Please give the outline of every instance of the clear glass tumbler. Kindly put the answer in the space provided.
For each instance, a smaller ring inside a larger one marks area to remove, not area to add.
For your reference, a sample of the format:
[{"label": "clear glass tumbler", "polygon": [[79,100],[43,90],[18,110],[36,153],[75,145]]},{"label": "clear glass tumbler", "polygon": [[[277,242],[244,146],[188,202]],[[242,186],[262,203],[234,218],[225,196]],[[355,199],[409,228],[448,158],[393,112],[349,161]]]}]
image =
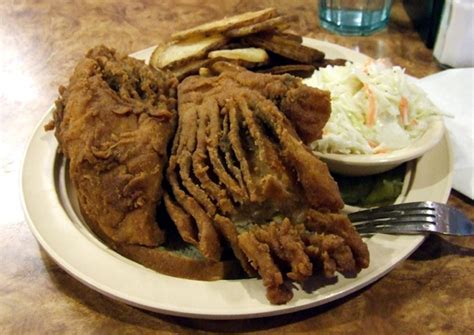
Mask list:
[{"label": "clear glass tumbler", "polygon": [[327,30],[340,34],[347,35],[369,35],[384,28],[388,22],[392,5],[392,0],[319,0],[319,11],[320,25]]}]

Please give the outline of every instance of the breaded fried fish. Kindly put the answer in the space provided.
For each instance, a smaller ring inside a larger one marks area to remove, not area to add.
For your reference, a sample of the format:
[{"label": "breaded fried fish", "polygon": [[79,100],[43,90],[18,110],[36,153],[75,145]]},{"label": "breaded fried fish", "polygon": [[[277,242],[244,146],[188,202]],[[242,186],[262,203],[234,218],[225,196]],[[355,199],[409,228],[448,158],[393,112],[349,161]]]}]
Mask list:
[{"label": "breaded fried fish", "polygon": [[332,277],[336,272],[357,272],[368,265],[369,254],[366,246],[345,215],[339,214],[343,204],[337,185],[330,175],[327,166],[316,157],[305,144],[319,138],[330,113],[330,98],[328,92],[304,86],[299,78],[288,75],[255,74],[233,64],[217,62],[210,67],[210,77],[190,77],[181,82],[178,88],[178,106],[179,122],[166,174],[170,187],[165,196],[166,207],[183,239],[198,248],[205,257],[218,261],[224,245],[230,245],[235,256],[249,275],[259,274],[267,290],[267,298],[274,304],[287,303],[293,296],[292,290],[285,285],[285,278],[301,283],[314,273],[314,269],[322,268],[325,276]]},{"label": "breaded fried fish", "polygon": [[60,97],[56,104],[56,110],[50,128],[54,127],[61,151],[70,161],[69,172],[73,183],[77,190],[79,203],[83,215],[96,234],[112,244],[134,244],[154,247],[164,241],[164,234],[155,220],[155,211],[160,198],[163,169],[167,161],[167,145],[174,133],[176,121],[176,91],[177,81],[174,77],[146,65],[141,61],[117,54],[114,50],[101,46],[89,51],[76,67],[67,87],[60,87]]}]

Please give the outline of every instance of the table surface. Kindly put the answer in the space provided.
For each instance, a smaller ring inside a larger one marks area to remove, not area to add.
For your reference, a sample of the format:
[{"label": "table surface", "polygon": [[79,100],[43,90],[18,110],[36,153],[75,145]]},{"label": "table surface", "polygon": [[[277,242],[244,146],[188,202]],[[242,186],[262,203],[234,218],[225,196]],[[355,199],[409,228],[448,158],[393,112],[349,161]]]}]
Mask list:
[{"label": "table surface", "polygon": [[[230,0],[225,2],[192,0],[136,1],[66,1],[25,0],[21,1],[1,1],[0,6],[0,197],[1,210],[0,231],[0,334],[39,333],[110,333],[145,334],[157,332],[173,333],[240,332],[273,333],[313,332],[317,330],[326,333],[452,333],[465,334],[474,332],[474,237],[464,238],[430,236],[413,255],[376,283],[336,302],[289,315],[241,321],[207,321],[168,316],[144,311],[107,298],[77,281],[56,265],[35,240],[26,223],[20,203],[19,179],[22,155],[33,129],[57,96],[57,86],[66,83],[75,64],[90,47],[102,43],[127,53],[140,50],[166,40],[170,33],[225,16],[275,5],[283,14],[298,14],[299,20],[291,28],[299,34],[340,44],[374,57],[390,57],[395,64],[403,66],[413,76],[422,77],[442,70],[413,28],[400,0],[395,1],[388,29],[368,37],[346,37],[333,35],[320,28],[317,16],[316,1],[270,1]],[[452,190],[449,203],[465,212],[470,219],[474,220],[474,202]]]}]

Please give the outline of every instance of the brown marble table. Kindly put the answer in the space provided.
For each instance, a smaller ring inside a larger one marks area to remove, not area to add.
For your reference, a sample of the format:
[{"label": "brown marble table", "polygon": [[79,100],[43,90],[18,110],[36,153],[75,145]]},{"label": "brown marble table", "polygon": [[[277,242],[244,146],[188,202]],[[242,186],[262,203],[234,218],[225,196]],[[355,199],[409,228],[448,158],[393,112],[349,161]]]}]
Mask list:
[{"label": "brown marble table", "polygon": [[[41,248],[28,228],[20,205],[19,178],[22,155],[33,129],[56,97],[58,85],[65,83],[76,61],[92,46],[103,43],[127,53],[143,49],[164,40],[172,32],[228,15],[270,6],[277,6],[282,13],[299,15],[299,20],[292,28],[300,34],[340,44],[375,57],[390,57],[393,62],[406,68],[409,74],[421,77],[441,70],[414,30],[400,0],[395,2],[388,28],[370,37],[344,37],[331,34],[320,28],[317,17],[316,1],[252,1],[248,0],[210,1],[188,0],[86,1],[73,0],[69,1],[24,0],[20,1],[1,1],[0,6],[0,248],[0,334],[109,333],[123,334],[231,332],[276,333],[311,333],[319,331],[326,334],[340,333],[463,334],[474,333],[474,237],[462,238],[430,236],[413,255],[380,280],[366,288],[336,302],[289,315],[241,321],[206,321],[167,316],[144,311],[112,300],[88,288],[60,269]],[[448,201],[474,219],[474,203],[453,190]]]}]

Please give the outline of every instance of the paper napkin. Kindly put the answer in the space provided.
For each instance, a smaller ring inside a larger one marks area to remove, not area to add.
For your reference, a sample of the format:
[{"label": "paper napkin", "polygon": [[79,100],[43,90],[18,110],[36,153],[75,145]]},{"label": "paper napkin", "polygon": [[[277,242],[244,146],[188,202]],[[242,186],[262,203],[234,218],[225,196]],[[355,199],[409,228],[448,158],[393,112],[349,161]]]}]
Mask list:
[{"label": "paper napkin", "polygon": [[435,105],[443,112],[452,116],[444,118],[446,128],[449,134],[453,151],[454,159],[453,188],[474,200],[474,86],[474,68],[464,68],[462,69],[449,69],[424,78],[419,81],[419,86],[424,90]]}]

